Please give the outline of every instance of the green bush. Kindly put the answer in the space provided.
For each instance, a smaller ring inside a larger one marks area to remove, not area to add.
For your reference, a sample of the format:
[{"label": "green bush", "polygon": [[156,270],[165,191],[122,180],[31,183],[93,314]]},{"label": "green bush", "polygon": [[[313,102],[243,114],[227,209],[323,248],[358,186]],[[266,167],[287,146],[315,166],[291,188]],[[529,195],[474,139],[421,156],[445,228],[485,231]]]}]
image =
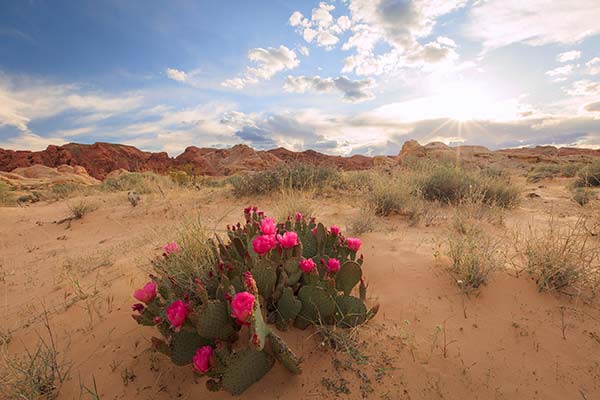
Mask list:
[{"label": "green bush", "polygon": [[102,190],[111,192],[122,191],[135,191],[141,194],[146,194],[158,192],[164,189],[171,189],[175,187],[174,183],[169,177],[150,172],[145,172],[141,173],[135,172],[131,173],[127,172],[114,177],[105,179],[101,186]]},{"label": "green bush", "polygon": [[324,166],[314,166],[310,164],[295,163],[293,164],[278,166],[269,170],[257,172],[253,174],[242,176],[234,176],[229,178],[229,181],[233,187],[233,193],[237,196],[260,195],[288,189],[297,190],[301,190],[318,189],[337,184],[340,180],[340,172],[335,168]]},{"label": "green bush", "polygon": [[556,164],[542,164],[535,167],[529,172],[527,176],[527,180],[531,182],[538,182],[544,179],[552,178],[561,174],[561,167]]},{"label": "green bush", "polygon": [[477,181],[482,188],[483,200],[485,204],[498,206],[504,208],[511,208],[515,206],[519,203],[521,193],[521,189],[505,179],[504,180],[490,179],[482,183]]},{"label": "green bush", "polygon": [[74,183],[60,183],[52,186],[51,189],[52,196],[58,199],[64,199],[72,196],[76,192],[77,192],[81,189],[81,185]]},{"label": "green bush", "polygon": [[425,173],[420,180],[419,184],[423,197],[428,200],[436,200],[448,204],[455,204],[473,193],[477,188],[477,181],[462,168],[455,166],[440,165],[433,168],[429,173]]},{"label": "green bush", "polygon": [[578,187],[600,187],[600,160],[597,160],[585,167],[580,170],[578,176],[578,180],[574,183]]},{"label": "green bush", "polygon": [[583,188],[579,187],[581,188],[575,188],[573,191],[572,196],[573,200],[581,206],[585,206],[587,204],[593,199],[595,198],[595,192],[592,190],[588,188]]}]

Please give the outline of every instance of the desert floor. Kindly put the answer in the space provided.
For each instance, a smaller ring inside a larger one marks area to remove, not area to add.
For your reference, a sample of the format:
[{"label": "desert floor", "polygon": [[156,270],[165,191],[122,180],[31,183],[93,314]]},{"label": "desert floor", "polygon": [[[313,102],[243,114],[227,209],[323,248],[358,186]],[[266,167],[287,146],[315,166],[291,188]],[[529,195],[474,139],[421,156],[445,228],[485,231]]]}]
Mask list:
[{"label": "desert floor", "polygon": [[[291,347],[303,357],[303,375],[293,377],[279,364],[240,397],[246,399],[376,398],[380,399],[600,399],[600,308],[598,302],[584,302],[580,297],[554,293],[540,293],[530,277],[507,264],[505,270],[496,273],[489,284],[467,297],[445,271],[444,242],[449,234],[452,209],[441,206],[429,223],[412,226],[400,216],[379,219],[376,231],[362,235],[370,304],[381,303],[380,314],[357,332],[365,358],[358,361],[321,343],[312,330],[283,332]],[[198,220],[211,232],[242,219],[242,207],[256,203],[269,214],[276,206],[270,198],[234,199],[224,187],[195,191],[181,190],[145,196],[137,208],[130,207],[126,193],[98,194],[86,198],[98,208],[70,226],[54,223],[67,215],[68,200],[19,208],[0,208],[0,332],[8,342],[8,355],[15,355],[34,347],[39,337],[48,338],[42,323],[45,308],[61,356],[71,364],[70,376],[60,390],[59,399],[94,398],[88,391],[94,382],[102,399],[232,398],[226,393],[209,393],[201,379],[194,377],[190,367],[174,367],[167,358],[150,350],[150,339],[155,333],[152,328],[138,326],[131,316],[132,290],[147,280],[151,258],[161,253],[161,244],[174,239],[182,223]],[[502,224],[486,223],[486,230],[511,245],[517,232],[525,232],[529,225],[542,226],[551,214],[560,221],[573,222],[580,211],[559,179],[541,185],[524,183],[523,201],[518,208],[505,212]],[[326,224],[343,225],[360,210],[359,200],[331,194],[314,198],[317,218]],[[525,195],[534,191],[542,197],[530,198]]]}]

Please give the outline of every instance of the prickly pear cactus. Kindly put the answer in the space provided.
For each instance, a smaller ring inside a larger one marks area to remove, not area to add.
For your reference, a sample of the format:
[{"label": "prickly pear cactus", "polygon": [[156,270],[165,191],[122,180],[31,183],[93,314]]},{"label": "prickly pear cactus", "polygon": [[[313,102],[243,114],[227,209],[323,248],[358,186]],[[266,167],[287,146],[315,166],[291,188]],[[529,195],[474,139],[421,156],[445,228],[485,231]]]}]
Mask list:
[{"label": "prickly pear cactus", "polygon": [[[161,338],[152,338],[154,350],[164,353],[177,365],[192,365],[197,374],[206,378],[207,388],[212,391],[225,390],[237,396],[263,377],[277,359],[290,373],[301,374],[301,359],[274,329],[286,330],[293,326],[303,329],[311,325],[336,325],[341,328],[352,328],[365,323],[375,316],[379,307],[367,308],[367,287],[363,273],[364,259],[356,254],[362,244],[358,238],[345,238],[335,225],[329,228],[299,213],[278,224],[255,207],[249,207],[244,210],[245,224],[228,225],[226,236],[218,236],[207,242],[207,252],[200,257],[174,242],[164,247],[164,253],[152,262],[156,273],[144,287],[135,291],[134,319],[143,326],[156,326]],[[187,260],[192,260],[193,265],[184,265]],[[189,272],[182,275],[182,265]]]},{"label": "prickly pear cactus", "polygon": [[254,383],[258,381],[272,368],[274,361],[274,357],[263,351],[258,351],[248,348],[234,355],[227,366],[221,382],[223,389],[234,395],[238,395],[242,393]]}]

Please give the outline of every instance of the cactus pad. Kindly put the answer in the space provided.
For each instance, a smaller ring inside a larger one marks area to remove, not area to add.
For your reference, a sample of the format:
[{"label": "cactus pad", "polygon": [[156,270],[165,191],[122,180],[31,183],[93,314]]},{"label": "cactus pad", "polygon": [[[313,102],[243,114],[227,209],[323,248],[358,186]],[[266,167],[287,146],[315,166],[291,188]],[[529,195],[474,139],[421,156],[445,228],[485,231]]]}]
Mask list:
[{"label": "cactus pad", "polygon": [[191,363],[194,355],[199,348],[204,346],[213,344],[211,340],[199,336],[196,332],[188,331],[180,331],[172,336],[170,347],[171,352],[170,356],[174,364],[181,366],[187,365]]},{"label": "cactus pad", "polygon": [[323,289],[316,286],[303,286],[298,293],[298,297],[302,303],[302,307],[297,319],[314,322],[326,319],[334,314],[336,310],[336,304],[328,292]]},{"label": "cactus pad", "polygon": [[223,301],[211,301],[207,304],[202,306],[198,313],[195,314],[193,318],[197,331],[200,336],[208,338],[225,340],[230,339],[235,332],[233,326],[232,320],[228,313],[227,304]]},{"label": "cactus pad", "polygon": [[341,327],[348,328],[359,325],[366,321],[367,317],[367,309],[363,302],[358,298],[351,296],[338,296],[335,300],[337,308],[336,317],[337,325]]},{"label": "cactus pad", "polygon": [[302,302],[294,296],[293,291],[290,287],[286,287],[283,291],[283,293],[277,304],[278,318],[278,327],[282,328],[286,328],[289,321],[293,321],[296,317],[302,308]]},{"label": "cactus pad", "polygon": [[274,267],[265,261],[261,261],[254,266],[251,271],[252,275],[256,282],[257,287],[260,295],[261,295],[267,300],[271,299],[274,291],[277,278],[276,272]]},{"label": "cactus pad", "polygon": [[302,369],[300,365],[301,361],[291,349],[287,345],[283,339],[274,333],[272,331],[269,335],[270,342],[272,351],[275,356],[288,370],[294,374],[302,374]]},{"label": "cactus pad", "polygon": [[236,354],[232,358],[222,378],[222,385],[223,389],[234,395],[239,395],[254,383],[261,379],[271,368],[274,362],[273,357],[266,352],[253,350],[248,348]]},{"label": "cactus pad", "polygon": [[347,261],[342,265],[340,269],[336,275],[336,289],[343,291],[346,296],[350,294],[352,290],[360,281],[362,276],[362,272],[361,268],[359,264],[353,261]]}]

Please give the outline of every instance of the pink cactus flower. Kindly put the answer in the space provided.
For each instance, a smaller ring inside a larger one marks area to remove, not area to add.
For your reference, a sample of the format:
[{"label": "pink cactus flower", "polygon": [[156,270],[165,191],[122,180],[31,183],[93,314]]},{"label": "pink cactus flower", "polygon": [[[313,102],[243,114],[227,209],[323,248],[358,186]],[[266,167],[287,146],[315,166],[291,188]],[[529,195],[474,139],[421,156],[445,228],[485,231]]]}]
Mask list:
[{"label": "pink cactus flower", "polygon": [[167,307],[166,312],[166,316],[169,321],[174,328],[179,329],[183,325],[188,314],[188,309],[185,303],[181,300],[177,300]]},{"label": "pink cactus flower", "polygon": [[347,245],[350,250],[354,252],[357,252],[360,248],[362,243],[360,239],[356,238],[347,238]]},{"label": "pink cactus flower", "polygon": [[208,346],[203,346],[197,350],[195,355],[193,357],[193,365],[195,369],[201,373],[205,373],[209,371],[211,367],[210,363],[212,355],[213,355],[213,351],[212,347]]},{"label": "pink cactus flower", "polygon": [[274,235],[277,233],[277,229],[276,224],[273,218],[266,218],[261,221],[261,225],[260,229],[262,234],[265,235]]},{"label": "pink cactus flower", "polygon": [[301,221],[303,220],[303,214],[301,212],[297,212],[295,216],[296,221],[300,222]]},{"label": "pink cactus flower", "polygon": [[282,247],[285,248],[292,248],[298,245],[298,236],[296,232],[286,232],[282,235],[277,235],[277,240]]},{"label": "pink cactus flower", "polygon": [[332,235],[337,236],[338,236],[340,232],[340,228],[334,225],[333,224],[330,228]]},{"label": "pink cactus flower", "polygon": [[252,207],[250,206],[246,207],[245,207],[243,211],[245,215],[250,214],[252,210]]},{"label": "pink cactus flower", "polygon": [[153,318],[153,322],[158,325],[159,323],[160,325],[163,321],[163,318],[162,318],[158,316],[157,316]]},{"label": "pink cactus flower", "polygon": [[314,237],[315,235],[316,237],[317,231],[317,227],[314,227],[312,231]]},{"label": "pink cactus flower", "polygon": [[249,319],[253,311],[255,296],[248,292],[240,292],[233,297],[231,305],[232,309],[232,315],[240,324],[245,325],[249,325]]},{"label": "pink cactus flower", "polygon": [[132,311],[142,312],[145,308],[143,304],[139,303],[137,303],[132,305]]},{"label": "pink cactus flower", "polygon": [[157,292],[157,285],[154,281],[150,281],[142,288],[134,291],[134,298],[146,304],[150,303],[156,296]]},{"label": "pink cactus flower", "polygon": [[334,258],[330,258],[327,263],[328,272],[331,273],[338,272],[340,269],[340,262],[339,260]]},{"label": "pink cactus flower", "polygon": [[252,243],[254,251],[259,255],[263,255],[267,253],[275,247],[276,243],[276,239],[275,235],[261,235],[253,239]]},{"label": "pink cactus flower", "polygon": [[299,264],[300,269],[305,273],[311,273],[316,268],[316,264],[313,260],[309,258],[310,259],[302,259]]},{"label": "pink cactus flower", "polygon": [[175,254],[179,253],[180,249],[179,245],[174,241],[175,242],[168,243],[163,246],[164,254],[168,256],[168,255]]}]

